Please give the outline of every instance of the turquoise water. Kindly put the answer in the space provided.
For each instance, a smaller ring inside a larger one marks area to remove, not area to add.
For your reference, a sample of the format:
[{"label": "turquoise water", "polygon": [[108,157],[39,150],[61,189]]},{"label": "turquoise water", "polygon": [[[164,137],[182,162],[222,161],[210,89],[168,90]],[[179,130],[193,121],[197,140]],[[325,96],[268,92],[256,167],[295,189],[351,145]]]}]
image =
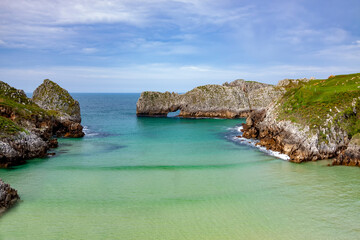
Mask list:
[{"label": "turquoise water", "polygon": [[61,139],[55,157],[31,160],[28,164],[7,170],[1,168],[0,177],[19,191],[23,202],[0,218],[0,239],[191,239],[360,239],[360,169],[349,167],[327,167],[328,161],[302,164],[293,164],[267,155],[253,148],[230,141],[238,133],[232,129],[244,120],[157,118],[135,118],[135,105],[139,94],[74,94],[81,104],[83,120],[87,134],[84,139]]}]

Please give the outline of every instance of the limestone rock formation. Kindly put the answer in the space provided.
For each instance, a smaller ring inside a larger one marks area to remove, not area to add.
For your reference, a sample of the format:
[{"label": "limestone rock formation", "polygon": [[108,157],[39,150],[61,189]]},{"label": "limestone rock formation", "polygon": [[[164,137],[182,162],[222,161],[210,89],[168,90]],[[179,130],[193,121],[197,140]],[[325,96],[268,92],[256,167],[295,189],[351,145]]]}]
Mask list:
[{"label": "limestone rock formation", "polygon": [[20,198],[18,195],[16,190],[10,187],[10,185],[5,183],[0,179],[0,215],[7,209],[13,206]]},{"label": "limestone rock formation", "polygon": [[263,83],[249,82],[239,79],[232,82],[221,85],[211,85],[199,86],[184,94],[171,93],[167,92],[163,93],[157,92],[143,92],[140,97],[137,103],[137,116],[165,116],[170,112],[180,110],[179,116],[184,117],[207,117],[230,118],[245,117],[247,114],[255,109],[262,109],[268,106],[273,100],[282,95],[285,89]]},{"label": "limestone rock formation", "polygon": [[60,118],[64,118],[72,121],[80,123],[81,122],[80,107],[79,102],[73,99],[71,95],[64,89],[54,82],[46,78],[38,88],[37,87],[33,93],[32,99],[37,105],[46,110],[52,110],[57,112]]},{"label": "limestone rock formation", "polygon": [[30,132],[26,133],[27,132],[20,132],[13,136],[9,136],[0,140],[0,167],[4,168],[25,163],[25,160],[38,157],[42,157],[46,156],[47,151],[49,148],[47,141],[35,134]]},{"label": "limestone rock formation", "polygon": [[80,106],[78,101],[74,100],[68,92],[57,84],[48,79],[47,79],[34,91],[32,99],[37,105],[46,110],[53,112],[60,125],[55,128],[58,128],[57,136],[74,137],[83,137],[84,135],[81,124]]},{"label": "limestone rock formation", "polygon": [[359,123],[360,115],[360,92],[359,88],[360,80],[360,74],[334,76],[332,79],[297,82],[296,83],[285,81],[280,85],[285,86],[287,90],[282,97],[275,101],[264,111],[256,111],[251,113],[243,127],[243,136],[247,138],[256,138],[260,140],[258,144],[272,150],[278,151],[288,155],[291,161],[295,162],[312,161],[316,160],[334,158],[333,163],[335,165],[343,164],[344,165],[359,166],[360,152],[359,142],[360,127]]},{"label": "limestone rock formation", "polygon": [[277,86],[282,87],[292,87],[297,86],[301,84],[306,83],[312,80],[316,80],[314,78],[306,79],[308,78],[303,78],[301,79],[284,79],[279,81],[277,85]]},{"label": "limestone rock formation", "polygon": [[256,111],[250,114],[245,125],[243,123],[243,137],[248,138],[254,138],[260,140],[258,144],[267,148],[268,149],[286,154],[290,157],[290,161],[299,163],[305,161],[312,161],[331,158],[337,156],[347,145],[349,141],[347,134],[344,130],[337,128],[333,128],[332,133],[329,137],[327,142],[321,141],[320,136],[320,132],[311,130],[309,127],[286,120],[277,120],[276,104],[272,104],[267,110],[260,111]]},{"label": "limestone rock formation", "polygon": [[36,104],[33,100],[28,98],[22,90],[18,90],[1,81],[0,84],[0,167],[8,167],[24,163],[28,159],[46,156],[48,149],[57,146],[57,141],[52,137],[55,135],[61,137],[81,137],[83,136],[79,106],[78,102],[73,99],[67,92],[56,84],[46,79],[43,84],[37,89],[33,99],[39,104]]},{"label": "limestone rock formation", "polygon": [[346,149],[340,153],[338,157],[334,159],[333,160],[332,164],[335,165],[357,166],[360,166],[360,134],[355,134],[357,135],[353,136]]}]

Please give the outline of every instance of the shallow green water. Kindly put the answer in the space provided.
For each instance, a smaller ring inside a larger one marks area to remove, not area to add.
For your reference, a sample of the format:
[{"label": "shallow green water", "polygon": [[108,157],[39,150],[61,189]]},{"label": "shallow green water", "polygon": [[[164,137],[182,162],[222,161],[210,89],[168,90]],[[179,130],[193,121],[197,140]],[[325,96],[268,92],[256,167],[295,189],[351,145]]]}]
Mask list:
[{"label": "shallow green water", "polygon": [[136,94],[79,94],[74,96],[81,102],[84,125],[88,126],[87,135],[84,139],[61,139],[55,157],[31,160],[28,164],[9,170],[0,169],[0,176],[18,190],[23,201],[16,207],[0,218],[0,239],[197,239],[360,239],[360,169],[348,167],[328,167],[326,161],[303,164],[293,164],[264,154],[253,148],[235,143],[229,140],[235,133],[230,129],[242,120],[155,118],[135,118]]}]

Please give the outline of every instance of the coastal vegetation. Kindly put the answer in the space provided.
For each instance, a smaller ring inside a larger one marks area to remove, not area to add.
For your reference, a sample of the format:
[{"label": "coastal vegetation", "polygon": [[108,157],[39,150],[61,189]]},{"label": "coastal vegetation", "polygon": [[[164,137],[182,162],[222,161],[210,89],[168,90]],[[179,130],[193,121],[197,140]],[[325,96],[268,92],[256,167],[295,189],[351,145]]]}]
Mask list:
[{"label": "coastal vegetation", "polygon": [[[280,81],[277,86],[243,80],[241,79],[221,85],[211,85],[199,86],[184,94],[149,92],[142,93],[137,103],[137,116],[166,116],[168,112],[180,110],[179,117],[210,117],[231,118],[248,117],[247,123],[244,127],[244,136],[248,138],[257,138],[261,141],[258,144],[270,149],[289,155],[291,161],[299,162],[332,158],[336,158],[344,154],[350,142],[353,150],[347,153],[347,165],[353,164],[358,165],[356,150],[356,141],[351,141],[353,137],[360,133],[360,77],[360,73],[354,74],[331,76],[327,79],[285,79]],[[339,160],[336,164],[343,164]]]},{"label": "coastal vegetation", "polygon": [[278,114],[278,120],[288,120],[301,125],[309,126],[314,131],[320,130],[324,136],[322,139],[326,140],[327,130],[334,124],[346,130],[350,138],[355,134],[360,132],[360,120],[359,122],[360,103],[358,100],[360,96],[360,74],[351,74],[347,75],[342,75],[332,76],[327,79],[312,80],[307,82],[302,82],[295,86],[290,86],[279,101]]},{"label": "coastal vegetation", "polygon": [[49,148],[57,146],[57,141],[55,137],[80,137],[84,136],[82,129],[79,103],[71,97],[69,93],[58,85],[47,79],[34,91],[33,99],[28,98],[24,91],[16,89],[4,82],[0,82],[0,167],[8,167],[25,163],[26,159],[45,156]]}]

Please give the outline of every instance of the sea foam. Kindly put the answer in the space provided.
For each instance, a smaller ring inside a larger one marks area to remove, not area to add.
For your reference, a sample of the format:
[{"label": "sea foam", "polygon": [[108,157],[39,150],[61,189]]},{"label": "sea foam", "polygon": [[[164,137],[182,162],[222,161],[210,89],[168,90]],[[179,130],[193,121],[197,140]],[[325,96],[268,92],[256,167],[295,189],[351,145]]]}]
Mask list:
[{"label": "sea foam", "polygon": [[232,141],[249,146],[258,148],[260,151],[272,156],[279,158],[286,161],[290,159],[290,158],[288,155],[280,153],[280,152],[269,150],[262,146],[256,145],[259,141],[260,140],[253,139],[249,139],[242,137],[242,131],[240,131],[244,128],[241,126],[237,126],[233,128],[229,128],[229,130],[233,131],[236,135],[232,135],[231,138]]}]

